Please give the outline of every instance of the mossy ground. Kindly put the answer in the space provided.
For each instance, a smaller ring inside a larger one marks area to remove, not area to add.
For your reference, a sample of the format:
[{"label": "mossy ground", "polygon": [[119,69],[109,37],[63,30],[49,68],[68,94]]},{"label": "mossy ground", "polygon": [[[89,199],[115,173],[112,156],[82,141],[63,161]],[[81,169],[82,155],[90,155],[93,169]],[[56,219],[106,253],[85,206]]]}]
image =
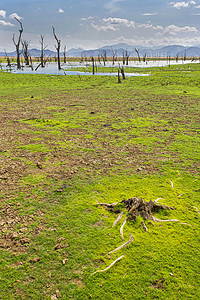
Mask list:
[{"label": "mossy ground", "polygon": [[[199,299],[199,215],[195,207],[200,209],[199,156],[199,110],[200,88],[200,64],[175,67],[157,68],[147,69],[152,75],[147,77],[130,77],[118,85],[116,77],[29,75],[19,75],[0,72],[0,109],[1,113],[0,178],[0,228],[1,232],[0,277],[0,299],[57,299],[60,295],[63,299]],[[146,201],[162,198],[161,203],[177,208],[176,210],[159,213],[156,217],[178,219],[180,223],[147,224],[149,232],[144,232],[140,225],[140,217],[135,224],[128,222],[124,229],[125,240],[129,239],[129,233],[133,233],[134,241],[130,246],[108,256],[104,254],[122,244],[119,232],[120,224],[111,229],[116,216],[100,207],[96,206],[97,201],[110,203],[136,196],[141,197]],[[96,270],[103,269],[124,253],[125,257],[108,271],[90,276]]]}]

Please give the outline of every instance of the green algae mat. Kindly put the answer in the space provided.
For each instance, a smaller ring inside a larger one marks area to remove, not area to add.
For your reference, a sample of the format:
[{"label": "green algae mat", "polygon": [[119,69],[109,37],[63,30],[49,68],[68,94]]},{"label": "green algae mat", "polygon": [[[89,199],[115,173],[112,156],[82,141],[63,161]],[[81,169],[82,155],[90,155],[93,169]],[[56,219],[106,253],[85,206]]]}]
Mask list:
[{"label": "green algae mat", "polygon": [[[119,84],[116,77],[100,76],[76,76],[22,75],[0,72],[0,268],[0,299],[162,299],[200,299],[200,277],[199,273],[200,255],[199,231],[200,208],[200,139],[199,135],[200,95],[200,64],[192,64],[175,67],[140,69],[136,72],[149,73],[147,77],[128,77]],[[157,200],[156,204],[176,208],[172,210],[155,210],[153,220],[144,219],[139,213],[136,219],[125,222],[127,211],[122,205],[123,201],[136,197],[148,203]],[[122,210],[124,214],[116,225],[111,227]],[[108,209],[112,203],[119,203],[112,209]],[[124,242],[119,232],[123,230]],[[159,219],[165,222],[155,222]]]}]

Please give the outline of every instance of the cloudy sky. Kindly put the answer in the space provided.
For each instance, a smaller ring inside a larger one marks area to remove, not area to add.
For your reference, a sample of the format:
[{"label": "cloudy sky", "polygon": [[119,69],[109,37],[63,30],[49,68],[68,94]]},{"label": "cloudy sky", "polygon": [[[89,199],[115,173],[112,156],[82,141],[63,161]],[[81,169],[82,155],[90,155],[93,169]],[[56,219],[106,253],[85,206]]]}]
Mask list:
[{"label": "cloudy sky", "polygon": [[58,37],[62,41],[62,46],[66,45],[68,49],[75,47],[80,47],[86,49],[97,48],[101,46],[119,43],[127,43],[134,46],[159,46],[176,44],[188,46],[193,46],[200,45],[200,0],[183,1],[153,0],[0,0],[0,51],[11,51],[15,49],[12,40],[13,33],[17,39],[18,35],[19,25],[14,17],[17,17],[23,24],[24,29],[23,38],[30,41],[30,48],[40,47],[40,35],[44,35],[45,44],[50,49],[54,50],[55,42],[52,33],[52,26],[54,26]]}]

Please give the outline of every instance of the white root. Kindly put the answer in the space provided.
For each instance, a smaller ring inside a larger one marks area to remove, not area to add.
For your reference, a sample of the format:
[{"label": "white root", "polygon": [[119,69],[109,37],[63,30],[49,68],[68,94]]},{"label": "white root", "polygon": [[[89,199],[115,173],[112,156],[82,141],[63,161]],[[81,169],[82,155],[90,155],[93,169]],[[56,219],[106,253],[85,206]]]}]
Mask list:
[{"label": "white root", "polygon": [[172,180],[170,180],[172,188],[174,188],[174,186]]},{"label": "white root", "polygon": [[123,214],[123,212],[121,212],[114,222],[112,226],[113,227],[119,223],[122,218]]},{"label": "white root", "polygon": [[127,242],[115,249],[107,253],[108,254],[110,254],[122,249],[123,248],[127,246],[133,242],[133,238],[132,234],[129,233],[129,237],[130,237],[128,242]]},{"label": "white root", "polygon": [[152,220],[155,222],[178,222],[180,221],[176,219],[172,219],[168,220],[170,219],[164,220],[163,220],[156,218],[152,216]]},{"label": "white root", "polygon": [[143,220],[141,223],[141,225],[146,232],[148,232],[148,229],[145,223],[144,222]]},{"label": "white root", "polygon": [[152,202],[156,203],[160,200],[163,200],[165,198],[158,198]]},{"label": "white root", "polygon": [[127,218],[125,218],[122,225],[120,229],[120,233],[122,240],[123,242],[124,240],[123,233],[123,229],[127,221]]},{"label": "white root", "polygon": [[106,268],[103,270],[98,270],[91,274],[90,276],[91,276],[97,273],[104,272],[108,270],[117,262],[122,259],[125,255],[123,255],[118,258],[113,262]]},{"label": "white root", "polygon": [[200,212],[198,208],[194,206],[193,206],[196,210],[199,215],[200,213]]}]

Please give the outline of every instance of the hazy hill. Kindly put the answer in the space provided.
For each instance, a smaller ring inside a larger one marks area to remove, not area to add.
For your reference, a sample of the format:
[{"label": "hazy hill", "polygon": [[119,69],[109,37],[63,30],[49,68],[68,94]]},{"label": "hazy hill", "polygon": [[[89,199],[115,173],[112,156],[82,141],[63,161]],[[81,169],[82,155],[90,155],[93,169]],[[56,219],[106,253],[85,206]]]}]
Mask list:
[{"label": "hazy hill", "polygon": [[[123,43],[119,43],[119,44],[101,47],[101,48],[90,50],[85,50],[81,48],[73,48],[67,51],[66,55],[69,57],[93,57],[91,56],[97,57],[98,55],[102,56],[104,49],[108,57],[112,57],[114,51],[118,57],[121,57],[126,50],[127,50],[131,57],[136,57],[137,55],[135,49],[136,48],[138,49],[141,57],[146,54],[148,58],[149,57],[165,57],[169,56],[173,57],[177,56],[183,56],[186,54],[187,57],[200,57],[200,47],[186,47],[178,45],[173,45],[155,48],[146,48],[138,46],[130,45]],[[29,52],[32,57],[39,57],[41,54],[41,50],[37,49],[30,49]],[[53,58],[56,54],[56,51],[52,51],[47,49],[44,51],[45,57],[52,56]],[[12,52],[8,52],[8,56],[12,57],[16,56],[16,51]],[[0,56],[5,56],[5,52],[0,52]],[[61,57],[63,54],[61,51]]]}]

